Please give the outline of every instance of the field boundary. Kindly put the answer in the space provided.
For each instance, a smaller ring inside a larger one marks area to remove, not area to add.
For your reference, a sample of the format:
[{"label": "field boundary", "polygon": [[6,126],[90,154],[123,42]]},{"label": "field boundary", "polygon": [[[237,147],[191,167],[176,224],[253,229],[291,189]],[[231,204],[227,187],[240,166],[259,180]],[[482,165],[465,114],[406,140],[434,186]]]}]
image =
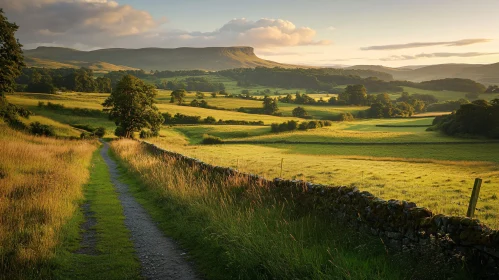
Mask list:
[{"label": "field boundary", "polygon": [[464,142],[466,141],[444,142],[325,142],[311,141],[307,142],[282,140],[274,141],[230,141],[224,141],[223,144],[258,144],[287,144],[294,145],[309,144],[318,145],[357,146],[374,146],[387,145],[391,146],[404,145],[460,145],[471,144],[475,145],[482,144],[499,144],[499,141],[494,140],[492,141],[472,141]]},{"label": "field boundary", "polygon": [[254,174],[244,173],[232,168],[211,165],[200,160],[160,148],[153,144],[141,141],[152,154],[179,161],[194,169],[221,177],[240,177],[252,182],[265,186],[277,193],[288,195],[305,209],[315,209],[321,211],[326,215],[333,215],[355,229],[381,238],[386,246],[398,252],[412,252],[416,253],[427,250],[438,250],[451,259],[457,258],[466,262],[486,277],[499,277],[499,230],[493,230],[476,219],[454,216],[447,216],[440,214],[435,214],[426,208],[419,207],[414,203],[405,201],[393,200],[386,201],[366,191],[362,192],[355,187],[333,186],[321,185],[299,180],[288,180],[280,178],[269,180]]}]

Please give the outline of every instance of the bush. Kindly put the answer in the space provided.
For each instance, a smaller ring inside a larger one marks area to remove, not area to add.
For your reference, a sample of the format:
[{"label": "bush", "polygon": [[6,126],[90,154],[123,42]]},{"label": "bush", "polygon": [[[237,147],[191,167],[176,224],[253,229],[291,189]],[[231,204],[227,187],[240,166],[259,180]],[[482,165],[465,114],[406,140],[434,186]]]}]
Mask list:
[{"label": "bush", "polygon": [[55,132],[53,127],[49,125],[45,125],[40,123],[41,122],[33,122],[35,123],[31,123],[29,127],[29,132],[32,134],[40,136],[55,136]]},{"label": "bush", "polygon": [[92,138],[93,135],[87,132],[82,132],[80,135],[80,139],[88,139]]},{"label": "bush", "polygon": [[340,114],[338,119],[340,120],[338,121],[353,121],[355,119],[353,115],[351,113],[347,112],[348,113],[342,113]]},{"label": "bush", "polygon": [[223,144],[223,140],[220,138],[215,136],[207,135],[209,134],[204,134],[203,137],[202,144]]},{"label": "bush", "polygon": [[213,117],[210,116],[206,117],[203,121],[205,122],[203,123],[211,124],[216,123],[216,119]]},{"label": "bush", "polygon": [[94,132],[95,135],[100,138],[104,137],[104,136],[106,133],[106,129],[103,127],[98,127]]},{"label": "bush", "polygon": [[114,131],[115,136],[119,137],[123,137],[125,136],[125,132],[123,128],[121,126],[117,126],[119,127],[116,127],[115,132]]}]

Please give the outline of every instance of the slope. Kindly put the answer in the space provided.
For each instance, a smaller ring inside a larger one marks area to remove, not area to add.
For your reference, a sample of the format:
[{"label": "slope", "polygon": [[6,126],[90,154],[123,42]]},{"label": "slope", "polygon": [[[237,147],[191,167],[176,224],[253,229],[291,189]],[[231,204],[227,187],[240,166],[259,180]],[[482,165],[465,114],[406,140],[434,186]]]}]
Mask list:
[{"label": "slope", "polygon": [[294,67],[296,66],[283,64],[262,59],[256,56],[252,47],[223,47],[201,48],[181,48],[171,49],[155,48],[133,49],[103,49],[92,51],[81,51],[67,48],[49,47],[39,47],[36,49],[24,51],[25,56],[32,60],[36,60],[51,61],[55,64],[60,63],[65,64],[80,65],[86,63],[91,65],[97,63],[103,63],[147,70],[207,70],[212,71],[235,68],[262,67]]}]

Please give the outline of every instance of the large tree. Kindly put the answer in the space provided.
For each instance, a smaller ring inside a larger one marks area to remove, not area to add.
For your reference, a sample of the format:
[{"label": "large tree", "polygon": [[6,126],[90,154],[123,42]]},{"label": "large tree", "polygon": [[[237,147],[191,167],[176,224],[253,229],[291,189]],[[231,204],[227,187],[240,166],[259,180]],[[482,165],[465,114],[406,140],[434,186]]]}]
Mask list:
[{"label": "large tree", "polygon": [[15,23],[11,23],[4,15],[3,9],[0,8],[0,99],[3,99],[5,93],[12,92],[15,90],[16,84],[15,79],[21,74],[21,70],[24,65],[23,61],[22,46],[15,37],[15,33],[19,27]]},{"label": "large tree", "polygon": [[137,132],[144,128],[149,128],[154,132],[158,132],[160,127],[164,120],[157,107],[154,105],[155,101],[156,91],[155,87],[147,84],[135,77],[130,75],[125,75],[118,83],[110,95],[103,104],[104,108],[108,108],[110,120],[114,120],[117,127],[115,134],[122,137],[132,138],[134,132]]},{"label": "large tree", "polygon": [[172,103],[177,102],[179,106],[180,105],[182,104],[186,96],[186,91],[183,89],[176,89],[178,90],[174,90],[171,94],[171,100],[170,102]]}]

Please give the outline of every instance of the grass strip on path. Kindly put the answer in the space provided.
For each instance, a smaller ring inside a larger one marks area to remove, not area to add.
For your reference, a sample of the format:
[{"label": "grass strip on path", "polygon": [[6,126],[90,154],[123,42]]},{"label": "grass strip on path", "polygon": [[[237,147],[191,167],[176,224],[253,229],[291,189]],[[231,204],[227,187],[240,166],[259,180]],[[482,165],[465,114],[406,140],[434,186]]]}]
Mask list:
[{"label": "grass strip on path", "polygon": [[90,210],[97,222],[94,228],[97,234],[97,241],[93,255],[74,253],[83,247],[80,243],[81,235],[80,225],[85,222],[83,210],[79,211],[69,223],[65,226],[63,234],[64,240],[55,257],[56,270],[54,272],[56,279],[140,279],[140,264],[136,258],[129,232],[124,223],[123,209],[110,178],[107,166],[97,150],[93,156],[89,183],[84,186],[85,200],[90,206]]}]

